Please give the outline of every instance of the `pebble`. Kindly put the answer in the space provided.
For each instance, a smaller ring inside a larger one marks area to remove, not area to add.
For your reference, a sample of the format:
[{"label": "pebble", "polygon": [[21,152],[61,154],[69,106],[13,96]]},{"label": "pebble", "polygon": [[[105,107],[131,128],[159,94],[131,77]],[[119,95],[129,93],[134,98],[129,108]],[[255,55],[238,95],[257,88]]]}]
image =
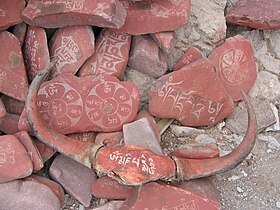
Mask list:
[{"label": "pebble", "polygon": [[237,186],[237,190],[239,193],[243,193],[244,191],[242,188],[238,187]]},{"label": "pebble", "polygon": [[276,206],[279,210],[280,208],[280,202],[278,202],[280,201],[276,202]]}]

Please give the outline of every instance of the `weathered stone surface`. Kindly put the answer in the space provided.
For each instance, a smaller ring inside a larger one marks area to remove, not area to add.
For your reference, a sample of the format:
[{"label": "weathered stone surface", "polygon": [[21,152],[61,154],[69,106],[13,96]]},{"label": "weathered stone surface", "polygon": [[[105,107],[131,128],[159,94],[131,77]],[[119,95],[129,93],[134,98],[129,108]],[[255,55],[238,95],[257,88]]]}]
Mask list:
[{"label": "weathered stone surface", "polygon": [[44,209],[55,210],[60,210],[60,203],[58,199],[52,191],[46,186],[42,184],[37,183],[33,181],[27,181],[15,180],[17,181],[8,182],[0,185],[0,197],[1,209],[6,210],[12,209],[15,210],[21,210],[25,209],[32,210]]},{"label": "weathered stone surface", "polygon": [[225,17],[227,22],[230,23],[249,26],[250,27],[260,29],[280,29],[280,2],[273,0],[261,0],[257,1],[253,0],[239,0],[236,4],[233,9],[228,12]]},{"label": "weathered stone surface", "polygon": [[124,145],[123,132],[121,131],[117,131],[119,132],[115,132],[105,133],[99,132],[96,137],[95,142],[97,144],[101,144],[106,143],[106,146],[111,147],[119,146],[123,146]]},{"label": "weathered stone surface", "polygon": [[178,70],[187,65],[193,62],[203,58],[203,56],[202,54],[197,48],[193,47],[189,47],[187,50],[177,63],[174,65],[173,70],[174,71]]},{"label": "weathered stone surface", "polygon": [[151,36],[159,47],[161,48],[161,50],[167,54],[172,53],[173,49],[174,50],[176,43],[176,39],[174,30],[169,32],[160,32],[152,34],[150,34]]},{"label": "weathered stone surface", "polygon": [[33,172],[36,172],[43,168],[44,164],[43,160],[37,148],[30,137],[26,131],[22,131],[14,134],[19,140],[26,150],[33,165]]},{"label": "weathered stone surface", "polygon": [[4,132],[6,134],[14,134],[18,132],[19,132],[18,126],[19,116],[14,114],[6,113],[6,115],[0,119],[0,131]]},{"label": "weathered stone surface", "polygon": [[6,109],[4,104],[1,98],[0,99],[0,118],[4,117],[6,114]]},{"label": "weathered stone surface", "polygon": [[130,195],[132,192],[134,188],[133,186],[124,185],[119,183],[118,181],[107,176],[105,176],[95,180],[92,184],[92,195],[97,198],[114,199],[127,199]]},{"label": "weathered stone surface", "polygon": [[124,201],[110,201],[105,204],[96,208],[91,209],[93,210],[116,210],[118,209],[123,205]]},{"label": "weathered stone surface", "polygon": [[195,142],[202,144],[216,144],[216,140],[210,136],[206,134],[202,134],[198,135],[195,139]]},{"label": "weathered stone surface", "polygon": [[[120,209],[120,210],[135,209],[199,209],[216,210],[220,209],[220,205],[217,202],[207,198],[204,196],[174,186],[161,183],[152,182],[147,184],[140,186],[138,191],[134,192],[130,198],[128,198]],[[153,195],[161,195],[159,196],[151,196]]]},{"label": "weathered stone surface", "polygon": [[263,134],[259,134],[261,135],[258,135],[258,140],[263,141],[265,141],[267,144],[267,146],[269,149],[280,150],[280,144],[277,139],[272,136],[267,135]]},{"label": "weathered stone surface", "polygon": [[4,135],[0,136],[0,183],[7,182],[13,180],[22,178],[28,176],[32,173],[32,163],[24,147],[16,137],[12,135]]},{"label": "weathered stone surface", "polygon": [[26,33],[27,29],[27,24],[23,22],[21,23],[16,25],[13,29],[13,33],[15,37],[17,37],[20,43],[21,48],[22,47],[24,43]]},{"label": "weathered stone surface", "polygon": [[215,72],[214,68],[208,59],[202,59],[199,61],[191,64],[179,70],[163,76],[157,80],[152,89],[150,95],[150,104],[149,109],[151,114],[163,118],[174,118],[181,122],[184,126],[191,126],[214,125],[228,116],[233,111],[233,102],[227,93]]},{"label": "weathered stone surface", "polygon": [[117,77],[117,78],[121,79],[125,70],[128,60],[131,42],[131,35],[123,33],[117,32],[111,29],[103,29],[97,39],[96,44],[96,49],[92,56],[86,61],[80,69],[78,73],[79,76],[95,75],[102,74],[112,75]]},{"label": "weathered stone surface", "polygon": [[279,109],[278,111],[277,107],[270,103],[271,110],[272,110],[276,120],[276,123],[273,124],[265,129],[266,132],[271,131],[280,131],[280,124]]},{"label": "weathered stone surface", "polygon": [[[25,6],[25,0],[12,0],[8,1],[3,1],[1,2],[0,11],[0,17],[1,15],[0,24],[0,30],[4,30],[13,25],[15,25],[22,22],[21,13],[23,10]],[[1,43],[2,45],[2,42]]]},{"label": "weathered stone surface", "polygon": [[20,101],[15,99],[8,96],[2,95],[1,98],[5,106],[7,112],[13,114],[21,115],[22,112],[24,108],[25,104],[23,101]]},{"label": "weathered stone surface", "polygon": [[125,123],[123,127],[124,139],[125,145],[134,145],[147,148],[152,151],[160,155],[164,154],[163,153],[157,137],[154,131],[147,118],[141,118],[131,123],[126,124]]},{"label": "weathered stone surface", "polygon": [[181,126],[177,125],[170,125],[170,129],[172,133],[176,135],[178,137],[191,137],[193,138],[199,134],[201,134],[205,132],[205,131],[201,129],[197,129],[192,127]]},{"label": "weathered stone surface", "polygon": [[49,44],[50,48],[50,52],[51,60],[56,62],[52,70],[51,78],[53,78],[59,74],[64,73],[71,73],[75,74],[78,70],[88,58],[92,55],[94,51],[95,42],[94,34],[90,26],[69,26],[62,28],[58,29],[53,36]]},{"label": "weathered stone surface", "polygon": [[104,1],[96,0],[83,0],[79,1],[75,0],[69,1],[71,2],[65,0],[61,1],[57,0],[29,0],[27,6],[22,13],[22,17],[24,21],[30,25],[42,27],[47,28],[60,28],[65,26],[80,25],[93,25],[101,27],[115,28],[119,28],[123,26],[126,16],[126,10],[122,4],[117,0],[102,0]]},{"label": "weathered stone surface", "polygon": [[23,50],[24,58],[29,82],[31,82],[37,74],[37,73],[43,69],[49,64],[50,60],[46,33],[44,29],[39,27],[28,26],[27,33],[25,38],[25,42]]},{"label": "weathered stone surface", "polygon": [[55,158],[49,170],[50,175],[52,179],[53,179],[62,185],[66,192],[75,198],[86,207],[90,206],[91,196],[91,184],[96,178],[94,171],[87,167],[73,160],[62,155],[60,155]]},{"label": "weathered stone surface", "polygon": [[257,73],[256,68],[253,51],[252,47],[250,42],[239,35],[236,36],[226,39],[224,43],[220,46],[214,49],[212,53],[208,57],[211,62],[215,67],[218,75],[225,88],[234,101],[237,101],[243,98],[240,91],[242,89],[247,94],[255,82]]},{"label": "weathered stone surface", "polygon": [[[66,134],[78,132],[98,131],[107,132],[117,131],[122,129],[123,124],[130,122],[134,119],[138,111],[139,99],[139,95],[137,86],[129,82],[121,82],[116,78],[112,76],[106,75],[82,77],[76,77],[70,73],[59,76],[51,81],[43,83],[39,91],[38,106],[40,115],[42,115],[42,119],[50,126],[58,132]],[[22,120],[27,130],[29,126],[26,121]],[[23,124],[21,124],[21,128],[24,128]],[[20,116],[24,119],[24,115]]]},{"label": "weathered stone surface", "polygon": [[167,57],[165,53],[160,49],[152,38],[148,35],[143,35],[139,36],[134,36],[132,40],[132,43],[128,65],[133,68],[141,72],[153,77],[159,77],[163,75],[167,70]]},{"label": "weathered stone surface", "polygon": [[172,31],[179,28],[188,23],[190,12],[190,0],[181,1],[171,1],[167,0],[153,1],[132,2],[128,0],[121,0],[127,10],[127,15],[126,20],[124,24],[119,31],[135,35],[153,33],[164,31]]},{"label": "weathered stone surface", "polygon": [[0,34],[0,41],[1,45],[0,52],[0,61],[1,65],[0,70],[0,84],[1,82],[0,92],[1,92],[9,96],[17,99],[21,101],[25,101],[27,95],[28,89],[28,85],[27,78],[24,65],[20,44],[17,38],[12,34],[6,31],[2,31]]},{"label": "weathered stone surface", "polygon": [[34,133],[30,127],[29,123],[28,122],[25,109],[23,109],[23,110],[18,121],[18,125],[17,126],[20,131],[27,131],[30,135],[34,136]]},{"label": "weathered stone surface", "polygon": [[77,133],[69,134],[68,136],[75,139],[82,141],[94,143],[95,141],[95,140],[97,133],[93,132],[85,132],[83,133]]},{"label": "weathered stone surface", "polygon": [[[256,115],[258,128],[258,132],[262,131],[267,127],[275,123],[276,121],[275,117],[269,103],[268,102],[265,98],[257,97],[255,98],[251,98],[251,102],[254,108]],[[226,121],[226,127],[232,131],[233,132],[239,134],[245,134],[248,120],[246,113],[245,104],[242,102],[235,108],[233,112]]]},{"label": "weathered stone surface", "polygon": [[37,148],[42,158],[44,163],[48,160],[54,155],[56,151],[45,144],[41,142],[35,138],[34,140],[33,138],[33,141]]}]

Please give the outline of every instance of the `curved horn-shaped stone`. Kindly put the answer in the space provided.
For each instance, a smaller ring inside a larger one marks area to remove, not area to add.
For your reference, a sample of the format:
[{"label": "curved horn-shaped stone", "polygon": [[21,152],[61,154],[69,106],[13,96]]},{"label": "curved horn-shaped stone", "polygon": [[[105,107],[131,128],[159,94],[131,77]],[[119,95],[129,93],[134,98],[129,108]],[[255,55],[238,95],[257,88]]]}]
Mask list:
[{"label": "curved horn-shaped stone", "polygon": [[204,177],[228,171],[234,168],[242,162],[250,153],[254,146],[256,137],[257,123],[255,114],[252,106],[247,95],[242,91],[241,91],[248,110],[248,128],[245,136],[241,144],[236,147],[230,154],[221,157],[206,159],[186,159],[182,158],[172,157],[176,163],[177,167],[177,180],[187,180]]}]

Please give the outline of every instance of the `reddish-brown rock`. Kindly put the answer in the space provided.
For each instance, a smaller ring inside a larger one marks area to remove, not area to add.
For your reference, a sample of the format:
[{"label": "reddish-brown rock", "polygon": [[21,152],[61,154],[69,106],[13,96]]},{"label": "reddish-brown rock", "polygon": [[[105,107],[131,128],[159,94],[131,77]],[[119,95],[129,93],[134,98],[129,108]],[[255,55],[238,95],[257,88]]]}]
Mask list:
[{"label": "reddish-brown rock", "polygon": [[95,141],[95,140],[97,133],[95,132],[85,132],[81,133],[76,133],[70,134],[67,136],[81,141],[94,143]]},{"label": "reddish-brown rock", "polygon": [[42,27],[47,28],[60,28],[65,26],[80,25],[92,25],[101,27],[112,28],[120,28],[124,23],[126,16],[126,10],[122,4],[117,0],[51,0],[29,0],[27,6],[22,13],[22,17],[24,21],[30,25]]},{"label": "reddish-brown rock", "polygon": [[25,102],[17,100],[8,96],[2,95],[1,98],[5,106],[7,112],[12,114],[21,115],[22,112],[24,108],[25,104]]},{"label": "reddish-brown rock", "polygon": [[53,36],[49,44],[50,48],[50,52],[51,60],[56,62],[53,68],[52,67],[52,72],[51,77],[53,78],[59,74],[64,73],[71,73],[75,74],[85,61],[92,55],[94,51],[95,42],[94,34],[90,26],[69,26],[62,28],[58,29]]},{"label": "reddish-brown rock", "polygon": [[106,146],[113,147],[118,146],[122,146],[124,145],[123,132],[121,131],[116,131],[118,132],[103,133],[101,132],[97,134],[95,141],[96,144],[106,144]]},{"label": "reddish-brown rock", "polygon": [[13,33],[18,39],[20,43],[21,48],[22,47],[24,43],[26,33],[27,29],[27,24],[23,22],[21,23],[16,25],[13,29]]},{"label": "reddish-brown rock", "polygon": [[17,99],[21,101],[25,101],[27,95],[28,89],[28,85],[27,78],[23,58],[19,41],[14,35],[6,31],[2,31],[0,34],[0,41],[1,45],[0,50],[0,61],[1,65],[0,74],[0,92],[9,96]]},{"label": "reddish-brown rock", "polygon": [[30,126],[27,119],[25,108],[24,109],[21,114],[18,122],[18,129],[21,131],[27,131],[30,135],[34,136],[34,134],[31,128],[30,127]]},{"label": "reddish-brown rock", "polygon": [[202,54],[197,48],[193,47],[189,47],[187,50],[177,63],[174,65],[173,70],[174,71],[178,70],[187,65],[193,62],[203,58],[203,56]]},{"label": "reddish-brown rock", "polygon": [[[0,30],[4,30],[13,25],[15,25],[22,22],[21,13],[23,10],[25,6],[25,0],[11,0],[7,1],[1,1],[0,10]],[[4,42],[1,42],[1,46],[2,44]]]},{"label": "reddish-brown rock", "polygon": [[36,172],[43,168],[44,164],[43,160],[37,148],[30,137],[26,131],[22,131],[15,134],[14,134],[19,140],[25,148],[33,164],[33,172]]},{"label": "reddish-brown rock", "polygon": [[28,176],[32,173],[32,163],[24,147],[16,137],[12,135],[4,135],[0,136],[0,183],[7,182],[13,180],[22,178]]},{"label": "reddish-brown rock", "polygon": [[102,74],[113,75],[120,79],[124,72],[127,65],[130,48],[131,42],[131,35],[123,33],[117,32],[111,29],[103,29],[97,39],[95,52],[93,54],[83,65],[80,69],[78,73],[79,76],[95,75]]},{"label": "reddish-brown rock", "polygon": [[6,134],[14,134],[18,132],[19,132],[18,126],[19,116],[14,114],[6,113],[6,115],[0,119],[0,131],[4,132]]},{"label": "reddish-brown rock", "polygon": [[201,60],[186,66],[179,70],[163,76],[157,80],[151,90],[149,109],[152,115],[162,118],[174,118],[181,122],[184,126],[194,126],[213,125],[224,119],[232,112],[234,105],[232,100],[226,92],[213,67],[208,59],[201,59]]},{"label": "reddish-brown rock", "polygon": [[118,181],[107,176],[105,176],[95,180],[92,184],[92,195],[97,198],[114,199],[127,199],[130,195],[132,192],[134,188],[133,186],[124,185],[118,182]]},{"label": "reddish-brown rock", "polygon": [[50,147],[36,139],[33,139],[33,141],[37,148],[42,158],[44,163],[48,160],[54,155],[56,151]]},{"label": "reddish-brown rock", "polygon": [[159,47],[167,54],[171,53],[174,49],[176,44],[176,39],[174,30],[169,32],[160,32],[152,34],[150,34],[151,36]]},{"label": "reddish-brown rock", "polygon": [[[94,76],[80,77],[76,77],[71,74],[64,74],[50,81],[43,83],[38,94],[38,103],[39,112],[45,122],[58,132],[66,134],[78,132],[98,131],[107,132],[117,131],[122,129],[123,124],[130,122],[134,119],[138,111],[139,99],[139,94],[137,86],[129,82],[121,82],[116,78],[112,76],[104,75],[98,77]],[[22,121],[27,127],[26,121]]]},{"label": "reddish-brown rock", "polygon": [[242,95],[240,91],[242,89],[247,94],[255,82],[257,76],[253,50],[250,42],[239,35],[236,36],[226,39],[224,43],[220,46],[214,49],[210,55],[209,54],[209,59],[214,66],[219,77],[222,83],[229,94],[234,101],[237,101],[243,99]]},{"label": "reddish-brown rock", "polygon": [[131,2],[130,0],[121,0],[127,10],[127,16],[124,26],[118,31],[135,35],[154,33],[164,31],[172,31],[179,28],[188,23],[190,12],[190,0],[186,0],[172,1],[169,0],[151,1]]},{"label": "reddish-brown rock", "polygon": [[280,9],[280,3],[279,1],[271,0],[239,0],[236,4],[233,9],[229,11],[226,15],[226,21],[229,23],[249,26],[250,27],[260,29],[280,29],[280,17],[279,13]]},{"label": "reddish-brown rock", "polygon": [[0,118],[4,117],[6,114],[6,109],[4,104],[1,98],[0,99]]},{"label": "reddish-brown rock", "polygon": [[49,64],[50,60],[46,33],[44,29],[39,27],[28,26],[27,33],[25,38],[25,42],[23,50],[27,73],[29,81],[30,82],[32,81],[39,71],[43,69]]},{"label": "reddish-brown rock", "polygon": [[134,69],[146,74],[152,77],[159,77],[163,75],[167,70],[167,55],[162,51],[151,37],[152,36],[146,35],[143,35],[139,36],[134,36],[132,40],[132,44],[130,52],[129,62],[128,65]]}]

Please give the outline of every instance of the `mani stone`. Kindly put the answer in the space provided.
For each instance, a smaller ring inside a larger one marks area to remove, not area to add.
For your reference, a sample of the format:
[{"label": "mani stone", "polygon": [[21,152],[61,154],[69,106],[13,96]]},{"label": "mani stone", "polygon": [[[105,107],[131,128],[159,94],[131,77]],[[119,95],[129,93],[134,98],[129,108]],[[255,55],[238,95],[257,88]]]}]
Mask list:
[{"label": "mani stone", "polygon": [[162,118],[176,118],[183,126],[203,126],[214,125],[216,124],[225,118],[232,112],[234,105],[232,100],[226,92],[213,67],[208,59],[201,59],[201,60],[186,66],[179,70],[163,76],[156,81],[151,90],[150,97],[149,111],[153,115]]},{"label": "mani stone", "polygon": [[156,43],[161,49],[161,50],[167,54],[171,53],[174,49],[176,44],[176,39],[174,30],[169,32],[160,32],[152,34],[149,35],[154,39],[154,40]]},{"label": "mani stone", "polygon": [[89,57],[93,54],[95,45],[95,40],[93,31],[90,26],[68,26],[63,28],[58,29],[53,36],[49,44],[50,48],[50,52],[51,60],[56,62],[54,66],[51,71],[52,71],[51,78],[53,78],[62,73],[71,73],[75,74],[78,70]]},{"label": "mani stone", "polygon": [[105,176],[95,180],[92,184],[92,195],[97,198],[112,199],[127,199],[130,195],[132,192],[134,188],[133,186],[124,185],[120,183],[116,180],[107,176]]},{"label": "mani stone", "polygon": [[6,134],[14,134],[18,132],[19,132],[18,126],[19,116],[14,114],[6,113],[6,115],[4,117],[0,118],[0,131],[4,132]]},{"label": "mani stone", "polygon": [[1,62],[0,71],[0,81],[1,85],[0,88],[0,92],[4,94],[19,100],[21,101],[25,101],[28,91],[28,85],[26,73],[24,65],[24,62],[19,41],[14,35],[6,31],[2,31],[0,34],[0,41],[1,45],[0,50],[0,64]]},{"label": "mani stone", "polygon": [[[38,107],[38,113],[46,124],[58,132],[65,134],[80,132],[87,132],[91,131],[102,132],[110,132],[123,130],[122,129],[123,124],[130,122],[134,119],[137,113],[139,104],[139,94],[137,86],[135,84],[128,82],[121,82],[116,78],[112,76],[106,75],[81,77],[77,77],[70,73],[66,73],[42,84],[38,94],[38,99],[37,103]],[[30,128],[23,113],[21,124],[21,128],[26,128],[30,131]]]},{"label": "mani stone", "polygon": [[45,68],[49,63],[50,61],[47,39],[46,33],[44,29],[39,27],[28,26],[27,33],[25,38],[25,42],[23,50],[23,52],[28,78],[30,83],[33,79],[34,79],[38,72]]},{"label": "mani stone", "polygon": [[280,29],[280,2],[275,0],[258,0],[260,1],[252,0],[239,0],[236,4],[233,9],[228,12],[225,17],[228,24],[229,23],[243,25],[258,29]]},{"label": "mani stone", "polygon": [[0,183],[11,181],[17,179],[18,179],[29,176],[32,172],[33,168],[32,163],[24,147],[16,137],[12,135],[3,135],[1,136],[0,137]]},{"label": "mani stone", "polygon": [[139,36],[134,36],[132,40],[132,45],[131,47],[129,61],[128,65],[134,69],[146,74],[152,77],[156,77],[157,78],[163,75],[167,70],[167,56],[158,46],[152,38],[148,35],[143,35]]},{"label": "mani stone", "polygon": [[78,72],[78,76],[96,75],[103,74],[112,75],[120,79],[122,78],[124,72],[127,65],[129,54],[131,42],[131,35],[123,33],[121,33],[111,29],[103,29],[97,39],[96,44],[95,50],[91,57],[85,62]]},{"label": "mani stone", "polygon": [[122,131],[118,131],[116,132],[111,132],[107,133],[99,132],[96,137],[95,142],[97,144],[106,144],[106,146],[111,147],[119,146],[123,146],[124,144],[123,133]]},{"label": "mani stone", "polygon": [[23,20],[28,24],[33,26],[37,26],[47,28],[59,28],[67,26],[80,25],[92,25],[101,27],[112,28],[118,28],[122,27],[126,18],[126,10],[122,4],[117,0],[69,0],[71,1],[63,0],[29,0],[27,7],[23,10],[22,15]]},{"label": "mani stone", "polygon": [[51,189],[44,185],[33,181],[28,181],[16,180],[14,181],[0,184],[0,197],[1,209],[6,210],[21,210],[25,209],[32,210],[46,209],[51,210],[60,210],[60,203],[58,199]]},{"label": "mani stone", "polygon": [[96,178],[94,171],[87,167],[69,158],[62,155],[58,155],[54,160],[49,170],[50,177],[62,185],[66,192],[68,193],[76,199],[86,207],[89,207],[92,196],[91,193],[91,184]]},{"label": "mani stone", "polygon": [[15,37],[17,37],[20,43],[21,48],[22,47],[24,43],[26,33],[27,29],[27,24],[23,22],[22,23],[15,25],[13,29],[13,33]]},{"label": "mani stone", "polygon": [[33,141],[37,148],[42,158],[44,163],[48,160],[54,155],[56,151],[50,147],[40,141],[35,138],[34,137]]},{"label": "mani stone", "polygon": [[82,133],[76,133],[70,134],[67,136],[84,142],[89,142],[94,143],[96,138],[97,133],[93,132],[84,132]]},{"label": "mani stone", "polygon": [[21,115],[22,112],[24,108],[25,104],[25,102],[17,100],[8,96],[4,95],[2,95],[1,98],[5,106],[7,112],[13,114]]},{"label": "mani stone", "polygon": [[227,91],[234,101],[237,101],[243,99],[242,95],[240,91],[241,89],[247,94],[255,82],[257,76],[256,65],[255,63],[253,50],[250,41],[244,39],[241,35],[237,35],[237,36],[226,39],[224,43],[220,46],[214,49],[208,58],[215,67],[217,73],[222,83]]},{"label": "mani stone", "polygon": [[4,117],[6,114],[7,113],[6,110],[5,106],[1,98],[0,99],[0,118]]},{"label": "mani stone", "polygon": [[132,193],[132,195],[125,201],[123,205],[119,210],[138,209],[199,209],[216,210],[220,209],[216,202],[206,197],[191,191],[182,189],[174,186],[163,183],[151,182],[144,185],[142,185]]},{"label": "mani stone", "polygon": [[123,26],[119,30],[120,32],[129,33],[127,34],[137,35],[167,31],[172,31],[179,28],[188,23],[190,12],[190,0],[186,0],[172,1],[169,0],[151,1],[131,2],[130,0],[120,0],[123,4],[127,10],[127,15],[126,20]]},{"label": "mani stone", "polygon": [[[25,0],[11,0],[7,1],[1,1],[0,10],[0,31],[3,30],[4,30],[13,25],[14,25],[18,24],[22,22],[21,13],[23,10],[25,6]],[[1,42],[1,46],[3,44],[2,40]]]}]

